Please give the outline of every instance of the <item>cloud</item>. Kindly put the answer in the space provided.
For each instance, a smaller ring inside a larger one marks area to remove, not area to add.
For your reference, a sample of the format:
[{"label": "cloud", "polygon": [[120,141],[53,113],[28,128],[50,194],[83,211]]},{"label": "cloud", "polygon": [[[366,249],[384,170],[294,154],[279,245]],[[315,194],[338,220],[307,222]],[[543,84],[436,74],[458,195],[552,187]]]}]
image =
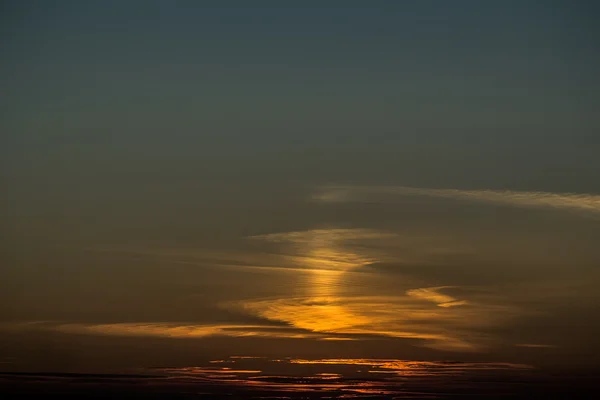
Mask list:
[{"label": "cloud", "polygon": [[[436,295],[434,290],[428,289],[409,290],[405,296],[367,296],[335,295],[316,297],[307,296],[278,299],[248,300],[235,305],[254,315],[273,321],[280,322],[305,331],[327,335],[336,335],[343,338],[356,336],[362,339],[370,337],[411,339],[421,346],[452,351],[476,351],[484,349],[490,338],[478,333],[478,328],[492,327],[500,325],[507,320],[520,314],[520,310],[507,306],[488,304],[476,301],[469,302],[440,294]],[[430,305],[422,300],[434,303]]]},{"label": "cloud", "polygon": [[[355,280],[371,279],[365,276],[355,275],[361,272],[372,273],[373,269],[364,269],[368,265],[374,265],[386,259],[388,248],[398,248],[399,235],[376,230],[364,229],[322,229],[271,234],[253,237],[253,239],[276,244],[279,252],[285,257],[291,257],[296,265],[306,267],[302,290],[295,295],[280,298],[252,299],[233,302],[224,305],[256,317],[317,334],[330,335],[333,339],[366,338],[398,338],[411,340],[421,346],[452,351],[476,351],[484,349],[490,343],[490,338],[484,334],[485,328],[495,327],[520,314],[521,310],[511,306],[490,302],[481,291],[465,291],[456,286],[416,287],[404,289],[404,294],[359,295],[346,290],[348,279]],[[449,290],[462,292],[467,298],[457,298],[447,294]],[[403,285],[411,285],[412,280],[404,278]]]},{"label": "cloud", "polygon": [[264,242],[277,244],[283,247],[284,253],[283,257],[299,267],[318,269],[346,270],[371,264],[380,261],[375,251],[365,251],[365,244],[377,242],[396,237],[395,234],[369,229],[316,229],[312,230],[278,233],[250,237],[251,240],[258,240]]},{"label": "cloud", "polygon": [[579,211],[586,215],[600,217],[600,195],[588,194],[563,193],[484,190],[438,189],[395,186],[327,186],[313,196],[313,200],[324,202],[394,202],[399,201],[399,197],[412,196],[421,196],[497,204],[519,207],[538,208]]},{"label": "cloud", "polygon": [[[454,243],[437,237],[403,235],[372,229],[315,229],[254,236],[248,238],[262,251],[247,253],[253,255],[252,264],[244,263],[243,254],[234,252],[229,256],[217,252],[209,253],[210,265],[234,265],[240,268],[280,268],[292,274],[292,284],[282,291],[267,285],[276,285],[281,282],[275,278],[266,285],[275,297],[257,298],[241,294],[217,293],[212,299],[214,305],[237,319],[229,324],[151,321],[147,322],[111,323],[61,322],[37,323],[27,328],[44,329],[76,334],[178,338],[201,338],[213,336],[282,338],[320,340],[403,339],[414,345],[449,351],[482,351],[495,345],[497,329],[529,314],[524,305],[512,298],[514,289],[498,287],[496,280],[486,288],[476,283],[466,286],[465,278],[450,280],[464,263],[463,258],[447,260]],[[444,279],[422,279],[414,269],[425,270],[429,259],[442,259],[448,272],[433,271]],[[182,262],[201,263],[203,252],[191,252],[182,257]],[[393,276],[384,268],[386,264],[402,272]],[[175,251],[162,254],[170,259],[179,253]]]},{"label": "cloud", "polygon": [[536,344],[526,343],[524,344],[518,344],[514,345],[517,347],[534,348],[555,348],[558,346],[547,344]]},{"label": "cloud", "polygon": [[249,238],[264,240],[272,242],[282,243],[310,244],[316,242],[327,243],[366,239],[383,239],[397,236],[394,234],[371,229],[314,229],[314,230],[287,232],[253,236]]},{"label": "cloud", "polygon": [[393,372],[403,376],[409,375],[414,376],[453,375],[464,373],[470,371],[493,370],[526,370],[534,368],[527,364],[504,363],[498,362],[494,363],[490,362],[453,362],[431,361],[420,361],[393,359],[345,359],[318,359],[314,360],[298,359],[290,359],[289,362],[293,364],[328,365],[347,365],[366,366],[371,367],[371,373],[384,372]]},{"label": "cloud", "polygon": [[43,321],[39,322],[28,322],[3,324],[2,329],[7,330],[46,330],[74,334],[83,334],[113,336],[156,337],[173,338],[201,338],[213,336],[248,337],[261,337],[307,339],[330,339],[332,335],[327,335],[284,326],[232,324],[201,324],[154,322],[120,323],[88,323],[80,322],[68,323]]},{"label": "cloud", "polygon": [[463,305],[468,304],[466,300],[458,300],[448,295],[441,293],[440,290],[445,289],[451,287],[443,286],[444,287],[421,288],[417,289],[413,289],[406,291],[407,295],[436,303],[439,307],[451,307]]}]

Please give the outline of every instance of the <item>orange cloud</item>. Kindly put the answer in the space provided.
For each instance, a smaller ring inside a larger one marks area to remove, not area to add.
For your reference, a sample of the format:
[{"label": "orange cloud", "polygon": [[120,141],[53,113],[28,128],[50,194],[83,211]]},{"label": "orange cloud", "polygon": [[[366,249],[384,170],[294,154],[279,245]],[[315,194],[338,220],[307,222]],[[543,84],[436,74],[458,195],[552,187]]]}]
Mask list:
[{"label": "orange cloud", "polygon": [[532,366],[524,364],[479,362],[475,363],[471,362],[454,362],[450,363],[437,361],[421,361],[390,359],[356,359],[344,358],[342,359],[318,359],[314,360],[302,359],[290,359],[289,362],[293,364],[332,365],[349,365],[368,366],[379,370],[369,372],[389,372],[402,373],[404,376],[407,372],[417,375],[440,375],[441,373],[450,375],[473,370],[500,370],[523,369],[532,369]]},{"label": "orange cloud", "polygon": [[396,236],[374,230],[352,229],[325,229],[264,235],[253,238],[282,244],[280,251],[291,253],[299,266],[309,267],[304,272],[306,279],[302,292],[290,297],[246,300],[224,305],[307,332],[324,335],[334,335],[323,340],[349,339],[355,337],[376,336],[419,340],[423,346],[453,351],[473,351],[481,349],[488,339],[477,333],[472,328],[495,326],[519,311],[510,307],[490,304],[477,299],[458,299],[442,292],[452,287],[431,287],[410,289],[403,295],[359,296],[350,294],[343,290],[346,275],[357,273],[363,265],[379,258],[368,246],[353,246],[353,241],[364,241],[370,239],[388,239]]},{"label": "orange cloud", "polygon": [[437,303],[438,306],[447,308],[457,306],[469,304],[464,300],[458,300],[448,295],[441,293],[440,290],[450,287],[433,287],[429,288],[411,289],[406,292],[407,295],[413,297],[418,298],[432,302]]},{"label": "orange cloud", "polygon": [[316,339],[327,339],[332,335],[327,335],[285,327],[266,325],[222,324],[199,324],[154,322],[142,323],[109,323],[105,324],[89,323],[66,323],[42,321],[43,322],[32,322],[4,324],[3,328],[13,330],[49,330],[67,333],[115,336],[139,336],[174,338],[200,338],[212,336],[249,337],[263,337],[286,338],[305,339],[309,338]]}]

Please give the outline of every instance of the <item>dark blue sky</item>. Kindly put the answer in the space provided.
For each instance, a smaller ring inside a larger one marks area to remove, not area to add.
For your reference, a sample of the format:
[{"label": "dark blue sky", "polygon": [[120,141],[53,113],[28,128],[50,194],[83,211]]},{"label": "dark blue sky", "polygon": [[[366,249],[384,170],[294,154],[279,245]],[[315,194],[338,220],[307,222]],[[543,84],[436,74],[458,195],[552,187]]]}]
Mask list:
[{"label": "dark blue sky", "polygon": [[134,179],[194,179],[201,169],[215,178],[238,179],[248,174],[311,181],[352,181],[439,187],[508,188],[571,191],[598,191],[597,133],[598,125],[599,61],[593,2],[577,1],[401,1],[357,1],[284,3],[274,1],[162,2],[158,1],[56,2],[31,1],[5,5],[2,39],[4,80],[3,129],[8,135],[8,176],[18,179],[39,175],[60,181],[76,172],[103,179],[114,173]]}]

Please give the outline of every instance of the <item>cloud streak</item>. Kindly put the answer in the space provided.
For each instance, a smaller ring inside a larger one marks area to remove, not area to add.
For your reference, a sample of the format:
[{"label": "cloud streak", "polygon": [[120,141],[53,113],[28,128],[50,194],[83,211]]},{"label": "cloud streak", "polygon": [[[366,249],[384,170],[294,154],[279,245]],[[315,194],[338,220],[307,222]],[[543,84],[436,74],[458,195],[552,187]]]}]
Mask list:
[{"label": "cloud streak", "polygon": [[398,186],[327,186],[313,196],[313,200],[324,202],[398,202],[400,197],[413,196],[420,196],[512,206],[516,207],[537,208],[578,211],[586,215],[600,217],[600,195],[588,194],[514,191],[443,189],[421,188]]},{"label": "cloud streak", "polygon": [[555,348],[558,346],[547,344],[537,344],[525,343],[523,344],[518,344],[514,345],[517,347],[532,348],[540,348],[540,349],[544,348],[549,349]]},{"label": "cloud streak", "polygon": [[[313,230],[289,232],[252,236],[250,239],[282,246],[285,253],[292,263],[300,267],[313,269],[346,270],[371,264],[380,260],[372,251],[368,253],[364,250],[365,244],[382,241],[388,239],[395,238],[396,234],[368,229],[315,229]],[[361,247],[360,251],[354,247]]]},{"label": "cloud streak", "polygon": [[6,330],[18,331],[29,330],[55,331],[64,333],[93,335],[114,336],[153,337],[189,339],[216,336],[243,337],[264,337],[298,339],[330,339],[332,335],[312,332],[285,326],[232,324],[200,324],[161,322],[108,323],[97,323],[75,322],[70,323],[39,321],[18,323],[4,324],[0,327]]},{"label": "cloud streak", "polygon": [[458,300],[448,295],[441,293],[440,290],[445,289],[450,287],[434,287],[432,288],[426,288],[414,289],[407,291],[407,295],[417,298],[429,301],[435,303],[440,307],[444,307],[444,308],[457,306],[469,304],[464,300]]}]

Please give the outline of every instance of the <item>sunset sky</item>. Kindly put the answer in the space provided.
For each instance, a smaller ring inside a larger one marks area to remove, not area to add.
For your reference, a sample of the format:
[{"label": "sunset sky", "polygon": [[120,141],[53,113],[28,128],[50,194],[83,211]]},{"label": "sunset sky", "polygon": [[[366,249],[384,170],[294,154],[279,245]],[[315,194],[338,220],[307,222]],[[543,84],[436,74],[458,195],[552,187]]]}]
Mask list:
[{"label": "sunset sky", "polygon": [[0,203],[0,372],[135,373],[152,370],[170,374],[197,368],[219,368],[234,356],[263,357],[242,371],[261,371],[280,358],[300,372],[310,363],[328,379],[364,359],[380,376],[399,370],[441,377],[452,359],[468,371],[600,367],[600,95],[599,6],[591,1],[530,0],[212,1],[66,1],[21,0],[1,2],[0,174],[3,188]]}]

